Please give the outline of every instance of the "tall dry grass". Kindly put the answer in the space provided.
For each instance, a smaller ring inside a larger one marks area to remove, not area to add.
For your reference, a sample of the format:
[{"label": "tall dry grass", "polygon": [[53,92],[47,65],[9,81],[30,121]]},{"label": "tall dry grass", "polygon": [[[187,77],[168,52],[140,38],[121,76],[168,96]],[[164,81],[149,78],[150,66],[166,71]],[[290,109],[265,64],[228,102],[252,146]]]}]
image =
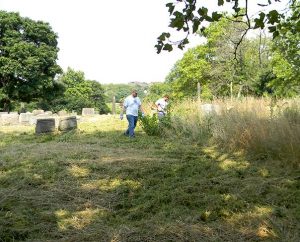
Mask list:
[{"label": "tall dry grass", "polygon": [[200,107],[205,103],[189,100],[179,103],[173,104],[172,109],[172,129],[166,132],[168,136],[177,136],[183,139],[189,139],[203,143],[217,144],[220,147],[230,151],[242,151],[246,154],[252,156],[257,159],[273,159],[288,160],[298,164],[300,163],[300,99],[293,99],[276,101],[265,98],[258,99],[254,97],[241,100],[217,100],[212,103],[219,106],[219,111],[206,115]]}]

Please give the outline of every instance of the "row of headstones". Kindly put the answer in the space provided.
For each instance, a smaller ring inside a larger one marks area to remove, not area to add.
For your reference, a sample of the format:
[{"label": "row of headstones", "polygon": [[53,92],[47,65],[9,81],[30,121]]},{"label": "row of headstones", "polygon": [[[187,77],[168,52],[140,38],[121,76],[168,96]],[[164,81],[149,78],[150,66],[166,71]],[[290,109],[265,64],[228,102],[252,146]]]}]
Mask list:
[{"label": "row of headstones", "polygon": [[[77,116],[77,113],[73,112],[70,114],[64,110],[59,111],[56,115],[56,113],[53,114],[51,111],[37,110],[33,110],[31,114],[31,112],[23,113],[18,114],[17,112],[9,112],[11,113],[5,112],[0,112],[0,125],[10,125],[25,124],[34,125],[36,124],[38,119],[47,118],[52,118],[57,119],[62,116],[69,116],[67,115]],[[96,114],[94,108],[83,108],[82,111],[82,116],[91,116]]]},{"label": "row of headstones", "polygon": [[36,124],[35,131],[36,134],[49,133],[55,132],[56,130],[57,129],[63,132],[72,130],[77,129],[77,120],[76,116],[72,116],[68,117],[64,117],[60,118],[58,122],[55,122],[58,120],[53,118],[48,118],[38,119]]}]

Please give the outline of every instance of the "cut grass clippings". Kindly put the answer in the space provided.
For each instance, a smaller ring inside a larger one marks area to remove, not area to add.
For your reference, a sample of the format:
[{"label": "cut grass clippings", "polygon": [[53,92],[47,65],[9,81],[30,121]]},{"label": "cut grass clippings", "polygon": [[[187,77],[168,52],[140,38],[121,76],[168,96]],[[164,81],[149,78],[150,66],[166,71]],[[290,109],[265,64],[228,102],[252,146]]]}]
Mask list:
[{"label": "cut grass clippings", "polygon": [[0,127],[0,241],[129,241],[276,241],[299,241],[300,204],[299,199],[300,177],[299,170],[277,161],[250,161],[236,154],[221,153],[216,147],[206,147],[164,138],[150,137],[138,130],[136,139],[129,139],[121,134],[127,123],[120,121],[115,116],[108,116],[92,123],[80,123],[78,131],[36,136],[32,127]]}]

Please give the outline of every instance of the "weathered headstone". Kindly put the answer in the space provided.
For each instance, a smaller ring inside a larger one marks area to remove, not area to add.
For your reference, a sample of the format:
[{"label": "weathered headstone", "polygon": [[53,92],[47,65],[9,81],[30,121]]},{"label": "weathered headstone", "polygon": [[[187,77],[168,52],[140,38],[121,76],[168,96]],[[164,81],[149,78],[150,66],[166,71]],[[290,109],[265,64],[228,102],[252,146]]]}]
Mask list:
[{"label": "weathered headstone", "polygon": [[20,113],[19,118],[19,123],[22,124],[29,124],[30,118],[33,117],[33,114],[28,112],[29,113]]},{"label": "weathered headstone", "polygon": [[14,114],[1,114],[0,119],[0,121],[1,125],[17,125],[19,122],[19,115],[16,113],[12,113]]},{"label": "weathered headstone", "polygon": [[1,115],[6,114],[8,114],[8,112],[0,112],[0,118],[1,116]]},{"label": "weathered headstone", "polygon": [[32,111],[33,115],[37,115],[45,113],[44,112],[44,110],[34,110]]},{"label": "weathered headstone", "polygon": [[95,109],[93,108],[83,108],[82,111],[82,116],[91,116],[95,114]]},{"label": "weathered headstone", "polygon": [[50,133],[55,131],[55,119],[53,118],[49,118],[47,119],[37,119],[35,131],[36,134],[46,133]]},{"label": "weathered headstone", "polygon": [[68,112],[65,110],[61,110],[58,112],[58,116],[64,116],[68,115]]},{"label": "weathered headstone", "polygon": [[75,129],[77,129],[77,121],[76,116],[73,116],[69,117],[65,117],[60,119],[58,129],[61,131],[67,131]]},{"label": "weathered headstone", "polygon": [[221,109],[220,105],[214,104],[204,104],[200,105],[200,108],[204,115],[216,114],[220,114],[221,113]]}]

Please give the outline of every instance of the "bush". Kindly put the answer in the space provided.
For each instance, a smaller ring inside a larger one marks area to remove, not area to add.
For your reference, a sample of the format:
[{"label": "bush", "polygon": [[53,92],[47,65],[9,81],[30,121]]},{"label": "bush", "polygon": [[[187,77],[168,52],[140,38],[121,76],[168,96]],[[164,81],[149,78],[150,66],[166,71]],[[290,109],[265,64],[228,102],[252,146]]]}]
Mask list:
[{"label": "bush", "polygon": [[147,134],[151,136],[159,136],[163,135],[165,129],[171,126],[170,115],[166,115],[166,116],[160,119],[158,119],[158,115],[156,113],[151,116],[152,115],[145,115],[143,118],[140,114],[139,120],[142,128],[145,132]]}]

